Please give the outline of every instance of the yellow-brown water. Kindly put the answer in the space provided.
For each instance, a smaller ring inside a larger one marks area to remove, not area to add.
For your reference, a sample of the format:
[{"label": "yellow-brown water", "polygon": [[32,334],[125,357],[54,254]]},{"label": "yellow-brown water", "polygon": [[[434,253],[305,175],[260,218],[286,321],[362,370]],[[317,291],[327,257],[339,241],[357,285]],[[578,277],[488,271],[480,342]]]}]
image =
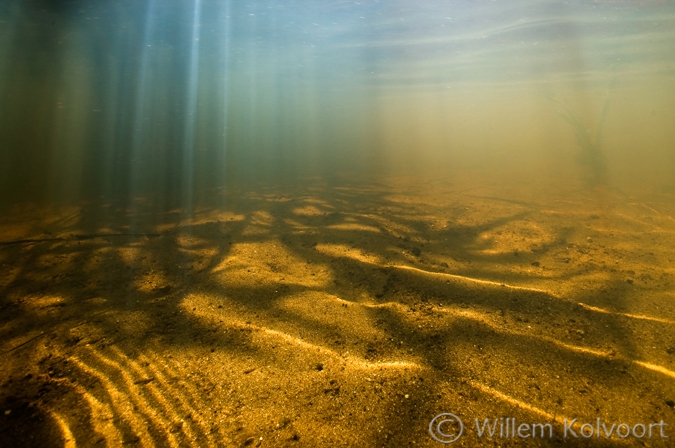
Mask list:
[{"label": "yellow-brown water", "polygon": [[[0,207],[0,445],[5,446],[438,446],[429,429],[438,414],[451,413],[464,420],[464,432],[454,446],[668,446],[675,433],[675,185],[674,85],[675,11],[671,2],[574,2],[558,5],[529,2],[386,3],[150,2],[24,4],[12,1],[1,13]],[[498,429],[478,436],[485,418]],[[551,432],[532,433],[535,424],[550,425]],[[440,429],[456,434],[458,428],[447,421]]]}]

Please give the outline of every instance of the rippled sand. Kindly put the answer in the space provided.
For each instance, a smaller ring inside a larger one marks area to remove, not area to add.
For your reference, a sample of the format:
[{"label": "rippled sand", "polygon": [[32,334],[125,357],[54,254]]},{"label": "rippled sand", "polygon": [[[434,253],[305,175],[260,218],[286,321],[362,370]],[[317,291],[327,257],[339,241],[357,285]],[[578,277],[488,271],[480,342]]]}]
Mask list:
[{"label": "rippled sand", "polygon": [[[429,435],[429,423],[437,413],[452,412],[465,421],[465,435],[454,446],[539,446],[542,440],[509,438],[478,440],[473,419],[515,418],[517,422],[552,422],[556,440],[574,447],[576,441],[562,438],[563,420],[578,418],[577,431],[583,422],[667,423],[666,432],[675,438],[675,276],[675,194],[627,191],[606,188],[562,190],[537,184],[518,184],[476,179],[430,180],[391,178],[331,185],[318,180],[303,186],[243,189],[218,196],[219,206],[201,208],[189,219],[178,210],[157,214],[146,197],[130,210],[103,203],[66,208],[24,208],[3,219],[0,228],[0,347],[3,359],[0,368],[0,442],[1,446],[439,446]],[[617,436],[592,440],[595,446],[617,446]],[[656,437],[644,443],[667,446]]]}]

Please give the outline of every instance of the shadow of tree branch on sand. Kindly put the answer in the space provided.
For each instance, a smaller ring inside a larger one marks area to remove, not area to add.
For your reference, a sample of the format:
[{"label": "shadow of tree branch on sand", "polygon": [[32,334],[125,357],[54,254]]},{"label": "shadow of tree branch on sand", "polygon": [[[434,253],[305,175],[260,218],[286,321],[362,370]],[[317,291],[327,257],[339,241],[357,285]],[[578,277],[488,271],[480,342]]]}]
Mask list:
[{"label": "shadow of tree branch on sand", "polygon": [[[181,210],[156,211],[147,200],[125,210],[90,204],[62,219],[51,216],[46,237],[38,224],[0,247],[5,273],[0,286],[2,353],[9,359],[2,371],[2,403],[21,403],[10,419],[26,434],[42,421],[55,421],[64,437],[117,444],[252,444],[260,434],[276,443],[329,443],[337,429],[345,445],[370,445],[373,439],[394,447],[416,439],[423,445],[429,420],[443,410],[460,410],[466,418],[509,416],[558,422],[565,418],[649,421],[669,418],[673,369],[664,348],[675,346],[673,312],[660,313],[658,297],[672,293],[671,277],[658,264],[668,253],[667,246],[653,246],[654,260],[647,261],[621,245],[640,233],[615,215],[588,220],[594,209],[581,202],[567,209],[550,209],[519,199],[496,201],[494,194],[468,196],[415,191],[379,184],[340,185],[330,189],[320,183],[307,188],[259,189],[219,198],[226,206],[197,208],[188,220]],[[631,269],[615,269],[609,263],[620,255]],[[592,224],[599,234],[593,242],[583,237]],[[609,233],[622,231],[625,238],[612,246]],[[651,272],[652,283],[640,280],[638,269]],[[20,216],[5,222],[7,228],[29,220]],[[645,305],[637,299],[645,292],[657,298]]]}]

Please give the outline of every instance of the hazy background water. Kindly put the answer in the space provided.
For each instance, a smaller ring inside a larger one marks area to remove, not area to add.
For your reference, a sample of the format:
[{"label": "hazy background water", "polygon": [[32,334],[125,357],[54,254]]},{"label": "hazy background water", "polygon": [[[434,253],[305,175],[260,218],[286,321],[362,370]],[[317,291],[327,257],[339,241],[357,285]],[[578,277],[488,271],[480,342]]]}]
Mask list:
[{"label": "hazy background water", "polygon": [[332,181],[345,174],[368,177],[382,174],[451,175],[459,170],[516,180],[534,175],[562,183],[579,182],[580,188],[637,186],[659,192],[675,191],[675,5],[669,1],[406,1],[158,0],[38,1],[4,0],[0,8],[0,203],[60,203],[100,197],[125,202],[152,193],[158,207],[192,206],[218,188],[255,183],[299,182],[316,175]]}]

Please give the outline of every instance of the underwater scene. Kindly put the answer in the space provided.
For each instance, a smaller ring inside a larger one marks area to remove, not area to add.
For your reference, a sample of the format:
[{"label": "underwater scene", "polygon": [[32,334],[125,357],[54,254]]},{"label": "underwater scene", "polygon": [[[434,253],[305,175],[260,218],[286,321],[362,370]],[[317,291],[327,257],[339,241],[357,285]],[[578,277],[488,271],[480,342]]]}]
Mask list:
[{"label": "underwater scene", "polygon": [[0,447],[522,447],[663,447],[675,445],[675,2],[668,0],[2,0],[0,12]]}]

